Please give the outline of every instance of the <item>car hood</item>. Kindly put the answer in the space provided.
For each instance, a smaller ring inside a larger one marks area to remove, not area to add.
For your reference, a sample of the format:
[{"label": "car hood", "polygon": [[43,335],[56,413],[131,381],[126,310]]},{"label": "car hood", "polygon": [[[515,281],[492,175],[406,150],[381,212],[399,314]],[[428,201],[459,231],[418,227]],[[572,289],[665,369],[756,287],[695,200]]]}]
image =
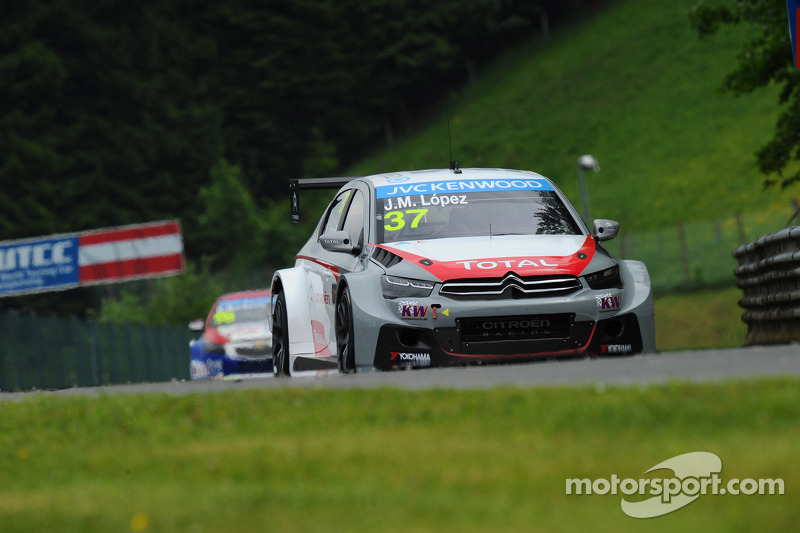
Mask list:
[{"label": "car hood", "polygon": [[508,236],[454,238],[397,242],[383,244],[378,247],[417,265],[440,280],[468,278],[500,277],[510,272],[523,276],[558,275],[578,275],[589,265],[597,249],[595,241],[590,235],[514,235]]}]

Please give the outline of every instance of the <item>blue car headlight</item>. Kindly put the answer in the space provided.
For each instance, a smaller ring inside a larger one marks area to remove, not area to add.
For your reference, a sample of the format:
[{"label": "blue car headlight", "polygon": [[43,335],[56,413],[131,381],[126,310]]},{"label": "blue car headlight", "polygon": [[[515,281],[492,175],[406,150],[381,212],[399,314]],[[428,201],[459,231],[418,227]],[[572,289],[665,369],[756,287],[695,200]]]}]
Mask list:
[{"label": "blue car headlight", "polygon": [[225,346],[217,344],[207,340],[206,338],[201,340],[203,350],[207,354],[225,354]]},{"label": "blue car headlight", "polygon": [[381,280],[383,297],[389,299],[415,297],[426,297],[430,295],[434,287],[433,283],[427,281],[384,275]]}]

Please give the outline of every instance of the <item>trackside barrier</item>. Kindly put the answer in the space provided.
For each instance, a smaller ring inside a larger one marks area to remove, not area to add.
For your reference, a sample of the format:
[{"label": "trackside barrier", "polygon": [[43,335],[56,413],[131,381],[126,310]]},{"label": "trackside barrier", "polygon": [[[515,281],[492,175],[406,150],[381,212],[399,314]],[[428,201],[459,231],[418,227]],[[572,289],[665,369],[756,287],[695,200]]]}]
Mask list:
[{"label": "trackside barrier", "polygon": [[739,265],[734,272],[738,279],[737,285],[743,290],[743,296],[739,304],[745,311],[741,319],[748,325],[748,341],[752,344],[776,344],[800,341],[800,225],[764,236],[753,242],[740,246],[733,251],[733,255],[738,261]]},{"label": "trackside barrier", "polygon": [[189,342],[194,335],[185,328],[112,324],[53,317],[46,317],[9,311],[0,315],[0,391],[42,390],[129,383],[166,381],[189,378]]}]

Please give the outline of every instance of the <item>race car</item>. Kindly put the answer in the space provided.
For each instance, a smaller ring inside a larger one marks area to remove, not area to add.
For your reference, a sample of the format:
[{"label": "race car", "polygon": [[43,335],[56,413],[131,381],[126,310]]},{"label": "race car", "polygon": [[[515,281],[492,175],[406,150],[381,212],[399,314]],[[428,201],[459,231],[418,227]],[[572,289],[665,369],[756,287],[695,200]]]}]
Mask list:
[{"label": "race car", "polygon": [[212,307],[205,321],[199,319],[189,324],[189,329],[203,333],[200,338],[190,341],[190,374],[192,379],[201,379],[230,378],[241,379],[247,377],[272,376],[272,337],[269,327],[269,315],[271,307],[271,293],[267,290],[251,290],[224,294],[218,298]]},{"label": "race car", "polygon": [[339,188],[306,244],[297,254],[294,267],[276,271],[270,285],[274,299],[271,315],[275,375],[312,375],[328,372],[352,372],[523,361],[548,358],[655,352],[655,324],[651,284],[646,266],[639,261],[614,259],[600,244],[618,235],[619,223],[607,219],[594,220],[591,233],[567,198],[550,179],[526,170],[461,168],[399,172],[360,177],[299,180],[291,181],[293,220],[298,221],[300,189]]}]

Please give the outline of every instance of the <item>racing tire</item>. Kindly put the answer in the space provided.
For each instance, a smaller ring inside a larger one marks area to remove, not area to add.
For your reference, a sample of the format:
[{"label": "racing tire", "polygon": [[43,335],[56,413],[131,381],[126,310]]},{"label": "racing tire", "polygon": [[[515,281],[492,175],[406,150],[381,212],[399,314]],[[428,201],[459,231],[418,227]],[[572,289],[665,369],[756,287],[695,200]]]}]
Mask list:
[{"label": "racing tire", "polygon": [[286,310],[286,301],[284,293],[280,292],[277,297],[273,311],[272,322],[273,348],[273,373],[275,377],[290,376],[289,363],[289,343],[288,316]]},{"label": "racing tire", "polygon": [[356,372],[354,345],[354,334],[352,305],[349,287],[345,286],[339,296],[336,306],[336,316],[335,327],[337,347],[337,355],[339,372],[343,374],[352,374]]}]

